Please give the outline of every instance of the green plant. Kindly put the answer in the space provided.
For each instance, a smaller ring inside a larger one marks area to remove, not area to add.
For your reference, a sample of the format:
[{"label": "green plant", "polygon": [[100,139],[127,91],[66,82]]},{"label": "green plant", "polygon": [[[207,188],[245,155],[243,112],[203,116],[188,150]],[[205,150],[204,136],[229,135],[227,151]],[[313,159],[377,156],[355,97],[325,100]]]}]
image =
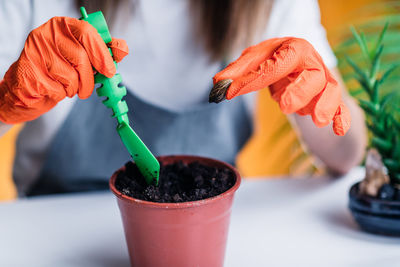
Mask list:
[{"label": "green plant", "polygon": [[366,97],[357,97],[360,107],[366,112],[366,121],[370,134],[370,146],[376,148],[379,152],[386,167],[392,184],[400,185],[400,99],[399,94],[400,90],[399,86],[388,92],[382,93],[381,87],[387,80],[390,74],[394,72],[398,65],[394,64],[382,71],[381,63],[384,46],[383,40],[388,27],[388,22],[384,27],[381,31],[376,41],[372,44],[367,42],[367,39],[364,33],[359,33],[352,27],[352,33],[360,49],[364,62],[358,64],[350,57],[346,55],[346,60],[355,73],[355,77],[362,89],[365,93]]}]

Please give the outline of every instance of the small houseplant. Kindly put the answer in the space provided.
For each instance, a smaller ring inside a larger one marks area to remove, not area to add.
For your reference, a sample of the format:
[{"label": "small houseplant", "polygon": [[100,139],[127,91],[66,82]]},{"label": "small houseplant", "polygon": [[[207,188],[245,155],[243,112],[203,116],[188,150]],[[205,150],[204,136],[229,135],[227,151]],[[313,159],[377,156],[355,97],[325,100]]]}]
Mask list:
[{"label": "small houseplant", "polygon": [[359,34],[353,27],[353,35],[361,51],[363,64],[350,57],[345,57],[348,63],[354,71],[356,79],[364,92],[364,97],[358,96],[359,105],[364,111],[366,115],[366,122],[369,132],[369,145],[365,162],[366,174],[364,180],[352,186],[349,193],[350,197],[349,206],[354,218],[363,230],[370,232],[389,235],[400,235],[400,97],[400,91],[398,87],[385,91],[381,89],[397,67],[395,63],[383,70],[381,62],[384,49],[383,41],[388,28],[387,22],[374,43],[368,42],[364,33]]}]

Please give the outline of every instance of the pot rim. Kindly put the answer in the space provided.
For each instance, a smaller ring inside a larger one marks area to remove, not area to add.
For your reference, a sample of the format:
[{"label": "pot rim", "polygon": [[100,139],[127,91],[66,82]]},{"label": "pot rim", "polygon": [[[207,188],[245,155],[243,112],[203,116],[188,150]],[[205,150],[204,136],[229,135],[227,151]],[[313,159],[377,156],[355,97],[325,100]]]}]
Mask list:
[{"label": "pot rim", "polygon": [[159,160],[166,158],[187,159],[190,161],[213,161],[220,165],[230,169],[235,174],[236,180],[233,186],[226,191],[216,196],[200,200],[184,202],[172,203],[164,203],[154,202],[142,200],[125,195],[115,188],[115,181],[119,173],[125,171],[126,168],[125,165],[116,171],[111,177],[109,181],[109,187],[116,197],[123,201],[128,202],[132,204],[140,205],[147,208],[174,209],[187,208],[196,207],[213,203],[230,196],[234,194],[239,187],[241,183],[241,177],[237,169],[230,164],[222,161],[211,158],[199,156],[187,155],[167,155],[155,157]]},{"label": "pot rim", "polygon": [[380,204],[384,204],[388,205],[389,204],[395,206],[399,206],[400,208],[400,201],[396,200],[386,200],[373,197],[368,195],[362,194],[359,193],[359,184],[362,182],[360,181],[352,185],[349,191],[350,198],[353,198],[363,200],[369,203],[373,203],[372,202]]}]

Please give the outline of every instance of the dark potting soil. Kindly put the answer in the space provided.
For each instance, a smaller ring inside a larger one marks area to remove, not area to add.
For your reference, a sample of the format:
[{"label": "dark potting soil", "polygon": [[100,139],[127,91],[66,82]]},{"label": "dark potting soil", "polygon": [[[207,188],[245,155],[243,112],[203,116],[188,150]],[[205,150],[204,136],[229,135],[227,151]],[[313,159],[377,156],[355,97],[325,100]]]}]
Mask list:
[{"label": "dark potting soil", "polygon": [[159,185],[148,185],[137,167],[134,163],[129,162],[125,165],[127,170],[118,174],[115,183],[116,188],[123,194],[128,196],[147,201],[167,203],[183,202],[199,200],[209,198],[220,194],[226,191],[234,185],[235,181],[234,173],[230,169],[224,168],[218,168],[206,166],[196,162],[186,164],[182,162],[161,166],[160,170]]}]

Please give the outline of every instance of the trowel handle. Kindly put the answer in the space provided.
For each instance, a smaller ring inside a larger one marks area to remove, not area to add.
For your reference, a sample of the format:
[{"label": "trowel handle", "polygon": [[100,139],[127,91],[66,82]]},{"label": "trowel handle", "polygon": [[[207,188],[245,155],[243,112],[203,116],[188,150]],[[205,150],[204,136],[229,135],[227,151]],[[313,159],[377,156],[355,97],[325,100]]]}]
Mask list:
[{"label": "trowel handle", "polygon": [[86,21],[94,27],[95,27],[98,32],[103,40],[106,44],[112,41],[112,38],[108,28],[108,26],[104,16],[102,12],[100,11],[95,12],[88,15],[85,8],[84,7],[80,7],[80,11],[82,16],[80,19]]},{"label": "trowel handle", "polygon": [[[128,107],[126,103],[122,98],[127,94],[126,88],[120,85],[122,78],[120,74],[115,74],[112,78],[108,78],[98,72],[95,76],[95,82],[102,84],[96,91],[99,96],[103,96],[107,98],[102,103],[107,107],[113,109],[113,117],[117,118],[119,125],[123,121],[129,125],[129,121],[127,113],[128,111]],[[103,40],[106,44],[112,41],[112,38],[108,28],[107,23],[103,14],[101,11],[98,11],[87,15],[86,9],[82,6],[80,9],[82,17],[79,19],[86,21],[94,27],[95,27],[98,32]],[[111,57],[113,52],[109,49]],[[115,66],[117,67],[117,63],[114,61]]]}]

